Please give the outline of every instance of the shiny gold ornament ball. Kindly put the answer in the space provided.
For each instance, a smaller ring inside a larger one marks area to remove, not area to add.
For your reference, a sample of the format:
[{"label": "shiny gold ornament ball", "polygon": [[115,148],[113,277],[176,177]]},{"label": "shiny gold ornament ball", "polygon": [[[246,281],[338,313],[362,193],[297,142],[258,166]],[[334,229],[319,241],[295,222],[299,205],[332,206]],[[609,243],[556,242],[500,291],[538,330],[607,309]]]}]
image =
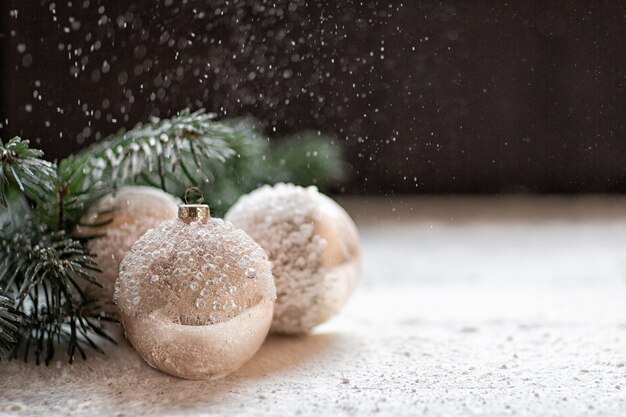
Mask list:
[{"label": "shiny gold ornament ball", "polygon": [[276,294],[270,264],[264,251],[243,231],[220,219],[210,218],[207,205],[182,205],[179,209],[179,218],[160,224],[140,238],[122,261],[115,296],[126,336],[137,351],[148,364],[168,374],[187,379],[214,379],[227,375],[249,360],[262,344],[270,328]]},{"label": "shiny gold ornament ball", "polygon": [[278,184],[274,186],[264,186],[243,197],[230,209],[225,218],[248,233],[266,252],[273,265],[273,272],[277,289],[277,297],[272,327],[272,332],[292,334],[305,333],[334,316],[347,302],[360,277],[360,242],[355,224],[346,212],[333,200],[317,191],[315,187],[302,188],[291,184]]},{"label": "shiny gold ornament ball", "polygon": [[164,221],[176,218],[179,201],[175,197],[156,188],[140,186],[126,186],[113,193],[106,195],[91,206],[81,220],[81,226],[76,227],[76,234],[80,237],[93,237],[87,244],[89,250],[96,255],[96,260],[102,272],[94,274],[102,287],[101,298],[108,310],[113,311],[112,304],[115,282],[118,276],[120,262],[133,245],[145,232]]}]

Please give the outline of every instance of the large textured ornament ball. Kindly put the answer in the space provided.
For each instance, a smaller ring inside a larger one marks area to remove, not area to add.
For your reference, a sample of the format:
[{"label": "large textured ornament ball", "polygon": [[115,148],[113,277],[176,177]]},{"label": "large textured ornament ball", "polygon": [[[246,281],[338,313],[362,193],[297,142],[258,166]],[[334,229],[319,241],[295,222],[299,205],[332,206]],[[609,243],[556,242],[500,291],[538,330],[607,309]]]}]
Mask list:
[{"label": "large textured ornament ball", "polygon": [[270,328],[276,294],[270,263],[264,251],[246,233],[229,223],[208,217],[208,205],[182,205],[179,209],[179,219],[165,222],[151,230],[138,240],[121,263],[115,298],[126,335],[133,346],[148,364],[168,374],[187,379],[214,379],[227,375],[249,360],[262,344]]},{"label": "large textured ornament ball", "polygon": [[278,184],[274,187],[264,186],[241,198],[227,213],[226,219],[247,232],[267,253],[272,264],[277,291],[277,297],[272,327],[272,332],[294,334],[309,332],[314,327],[328,320],[340,310],[348,300],[360,277],[360,245],[357,229],[349,215],[333,200],[317,191],[315,187],[302,188],[291,184]]},{"label": "large textured ornament ball", "polygon": [[[106,195],[91,206],[81,220],[82,226],[76,227],[76,234],[81,237],[94,237],[87,242],[88,249],[95,254],[98,265],[102,272],[95,274],[98,281],[103,286],[100,300],[107,302],[112,302],[115,283],[118,276],[120,262],[133,245],[145,232],[164,221],[176,218],[179,202],[175,197],[156,188],[140,186],[126,186],[113,193]],[[111,311],[113,305],[109,304]]]}]

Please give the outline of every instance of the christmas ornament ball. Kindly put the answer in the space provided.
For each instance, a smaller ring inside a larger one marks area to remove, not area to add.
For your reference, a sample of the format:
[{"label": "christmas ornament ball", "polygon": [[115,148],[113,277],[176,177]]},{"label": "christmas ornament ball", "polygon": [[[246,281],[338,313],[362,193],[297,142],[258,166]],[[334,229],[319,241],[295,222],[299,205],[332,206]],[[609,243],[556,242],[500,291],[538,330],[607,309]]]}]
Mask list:
[{"label": "christmas ornament ball", "polygon": [[348,300],[360,277],[360,244],[357,229],[351,218],[335,201],[317,191],[316,187],[303,188],[290,184],[279,184],[272,186],[264,186],[243,197],[230,209],[225,218],[248,233],[266,252],[272,262],[277,294],[272,332],[292,334],[305,333],[334,316]]},{"label": "christmas ornament ball", "polygon": [[168,374],[189,379],[215,379],[231,373],[252,357],[262,344],[270,328],[276,294],[270,263],[261,247],[242,231],[222,220],[210,218],[207,205],[182,205],[179,209],[179,218],[159,225],[140,238],[122,261],[116,287],[115,298],[127,338],[148,364]]},{"label": "christmas ornament ball", "polygon": [[96,255],[96,259],[101,272],[94,274],[102,286],[101,301],[112,302],[115,283],[118,275],[120,262],[136,241],[140,237],[148,230],[166,220],[176,218],[179,201],[173,196],[158,189],[144,186],[126,186],[101,198],[88,209],[75,230],[78,237],[92,237],[87,244],[89,250]]}]

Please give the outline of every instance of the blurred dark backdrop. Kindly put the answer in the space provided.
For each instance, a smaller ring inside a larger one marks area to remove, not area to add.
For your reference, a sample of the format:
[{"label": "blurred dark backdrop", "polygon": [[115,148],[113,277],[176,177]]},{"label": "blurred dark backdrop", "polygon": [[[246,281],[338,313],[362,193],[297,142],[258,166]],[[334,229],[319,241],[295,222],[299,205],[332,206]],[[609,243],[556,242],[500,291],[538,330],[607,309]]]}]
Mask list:
[{"label": "blurred dark backdrop", "polygon": [[269,135],[281,135],[310,127],[336,136],[355,170],[346,192],[625,192],[626,184],[626,1],[494,1],[316,2],[204,1],[186,0],[74,1],[2,0],[1,52],[2,88],[0,114],[3,138],[18,134],[38,142],[50,158],[62,157],[117,130],[156,115],[165,117],[185,107],[205,107],[223,117],[251,114],[264,121]]}]

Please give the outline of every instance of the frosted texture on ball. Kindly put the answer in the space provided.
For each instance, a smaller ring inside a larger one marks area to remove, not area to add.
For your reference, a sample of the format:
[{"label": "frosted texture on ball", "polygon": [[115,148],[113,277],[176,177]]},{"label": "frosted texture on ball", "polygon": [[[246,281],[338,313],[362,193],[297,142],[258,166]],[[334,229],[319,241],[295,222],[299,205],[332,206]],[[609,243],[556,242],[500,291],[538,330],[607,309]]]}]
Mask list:
[{"label": "frosted texture on ball", "polygon": [[274,187],[264,186],[241,198],[226,215],[226,219],[247,232],[267,253],[274,266],[273,270],[277,291],[277,298],[271,331],[282,333],[301,333],[310,331],[313,327],[326,321],[338,312],[347,301],[359,279],[360,271],[360,245],[356,227],[347,213],[333,200],[319,193],[315,187],[302,188],[291,184],[278,184]]},{"label": "frosted texture on ball", "polygon": [[176,376],[192,379],[207,379],[220,377],[233,371],[251,358],[261,345],[269,330],[276,294],[270,264],[264,251],[246,233],[219,219],[210,219],[206,224],[198,222],[187,224],[179,220],[168,221],[151,230],[138,240],[121,263],[115,298],[128,339],[139,353],[150,365]]},{"label": "frosted texture on ball", "polygon": [[76,234],[83,237],[103,235],[89,241],[87,245],[89,250],[95,254],[101,273],[96,273],[96,277],[103,286],[101,300],[106,301],[112,301],[115,284],[118,274],[120,262],[133,245],[145,232],[164,221],[176,218],[177,214],[178,200],[174,197],[156,188],[137,186],[127,186],[102,198],[89,208],[87,213],[81,220],[81,224],[96,224],[109,223],[100,227],[87,227],[77,226]]}]

